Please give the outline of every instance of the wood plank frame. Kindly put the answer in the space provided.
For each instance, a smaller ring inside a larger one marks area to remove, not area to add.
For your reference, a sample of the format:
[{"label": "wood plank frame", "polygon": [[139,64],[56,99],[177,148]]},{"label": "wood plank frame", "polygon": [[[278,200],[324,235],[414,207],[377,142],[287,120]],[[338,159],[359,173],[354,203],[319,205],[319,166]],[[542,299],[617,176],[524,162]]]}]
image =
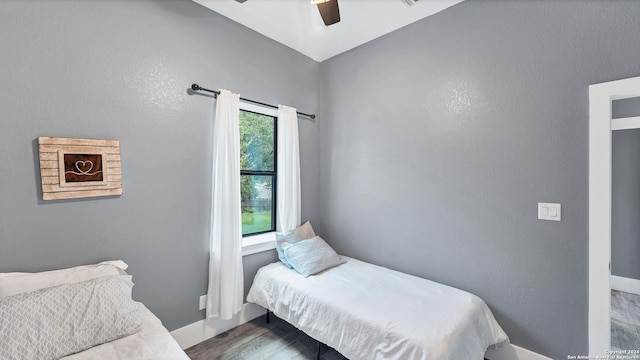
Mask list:
[{"label": "wood plank frame", "polygon": [[[43,200],[53,200],[122,195],[122,177],[120,151],[120,145],[118,140],[105,140],[43,137],[38,137],[39,157]],[[102,181],[69,182],[65,181],[64,154],[84,154],[101,155],[102,164],[101,168],[103,173]]]}]

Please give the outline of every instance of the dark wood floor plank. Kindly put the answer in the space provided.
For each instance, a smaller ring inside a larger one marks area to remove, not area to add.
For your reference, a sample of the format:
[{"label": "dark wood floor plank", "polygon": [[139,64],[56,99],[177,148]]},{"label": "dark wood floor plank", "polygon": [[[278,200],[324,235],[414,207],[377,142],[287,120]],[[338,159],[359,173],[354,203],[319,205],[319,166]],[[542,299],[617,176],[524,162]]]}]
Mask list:
[{"label": "dark wood floor plank", "polygon": [[219,344],[213,345],[203,342],[192,347],[188,349],[188,356],[193,360],[198,360],[219,359],[224,353],[229,352],[230,348],[225,344]]},{"label": "dark wood floor plank", "polygon": [[[317,342],[290,324],[272,315],[271,322],[266,324],[266,316],[262,316],[190,348],[185,351],[192,360],[316,360]],[[347,360],[340,354],[324,344],[321,348],[321,360]]]}]

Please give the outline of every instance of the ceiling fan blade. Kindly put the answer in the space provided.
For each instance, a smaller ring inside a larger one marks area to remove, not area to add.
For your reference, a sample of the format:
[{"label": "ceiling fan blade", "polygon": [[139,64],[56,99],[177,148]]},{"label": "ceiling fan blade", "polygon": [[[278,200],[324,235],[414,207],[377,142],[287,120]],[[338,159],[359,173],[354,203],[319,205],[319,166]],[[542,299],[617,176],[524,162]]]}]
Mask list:
[{"label": "ceiling fan blade", "polygon": [[325,25],[328,26],[336,23],[340,21],[340,13],[338,5],[338,0],[330,0],[325,2],[317,4],[318,9]]}]

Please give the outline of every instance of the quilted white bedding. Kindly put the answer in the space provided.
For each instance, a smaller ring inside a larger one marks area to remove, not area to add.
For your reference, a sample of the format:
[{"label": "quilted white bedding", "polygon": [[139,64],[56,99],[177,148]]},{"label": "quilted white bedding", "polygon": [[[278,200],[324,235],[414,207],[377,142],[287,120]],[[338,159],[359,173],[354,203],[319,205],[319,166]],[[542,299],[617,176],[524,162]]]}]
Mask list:
[{"label": "quilted white bedding", "polygon": [[482,359],[489,345],[507,342],[508,338],[483,300],[470,293],[431,281],[391,270],[343,256],[348,262],[317,275],[306,278],[279,262],[268,265],[259,270],[248,295],[248,301],[262,306],[319,341],[332,347],[351,360],[392,359],[439,360]]},{"label": "quilted white bedding", "polygon": [[141,303],[137,303],[140,312],[139,314],[142,324],[142,331],[137,333],[105,344],[99,345],[79,353],[64,357],[60,360],[189,360],[189,359],[158,318]]}]

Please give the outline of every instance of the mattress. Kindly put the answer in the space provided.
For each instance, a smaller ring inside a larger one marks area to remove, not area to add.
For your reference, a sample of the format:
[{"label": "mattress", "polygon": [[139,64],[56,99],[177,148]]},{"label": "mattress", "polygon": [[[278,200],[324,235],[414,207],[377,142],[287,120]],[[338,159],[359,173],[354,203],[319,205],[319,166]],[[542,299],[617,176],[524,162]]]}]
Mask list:
[{"label": "mattress", "polygon": [[189,360],[188,356],[184,353],[178,344],[156,316],[141,303],[137,302],[140,312],[139,312],[142,325],[142,330],[137,333],[111,342],[96,346],[85,351],[61,358],[64,360],[177,360]]},{"label": "mattress", "polygon": [[313,276],[306,278],[279,262],[268,265],[259,270],[248,295],[248,301],[262,306],[317,340],[334,348],[349,359],[356,360],[387,359],[446,360],[475,359],[482,360],[488,347],[495,344],[506,344],[508,338],[483,300],[472,294],[449,286],[345,257],[346,263]]}]

